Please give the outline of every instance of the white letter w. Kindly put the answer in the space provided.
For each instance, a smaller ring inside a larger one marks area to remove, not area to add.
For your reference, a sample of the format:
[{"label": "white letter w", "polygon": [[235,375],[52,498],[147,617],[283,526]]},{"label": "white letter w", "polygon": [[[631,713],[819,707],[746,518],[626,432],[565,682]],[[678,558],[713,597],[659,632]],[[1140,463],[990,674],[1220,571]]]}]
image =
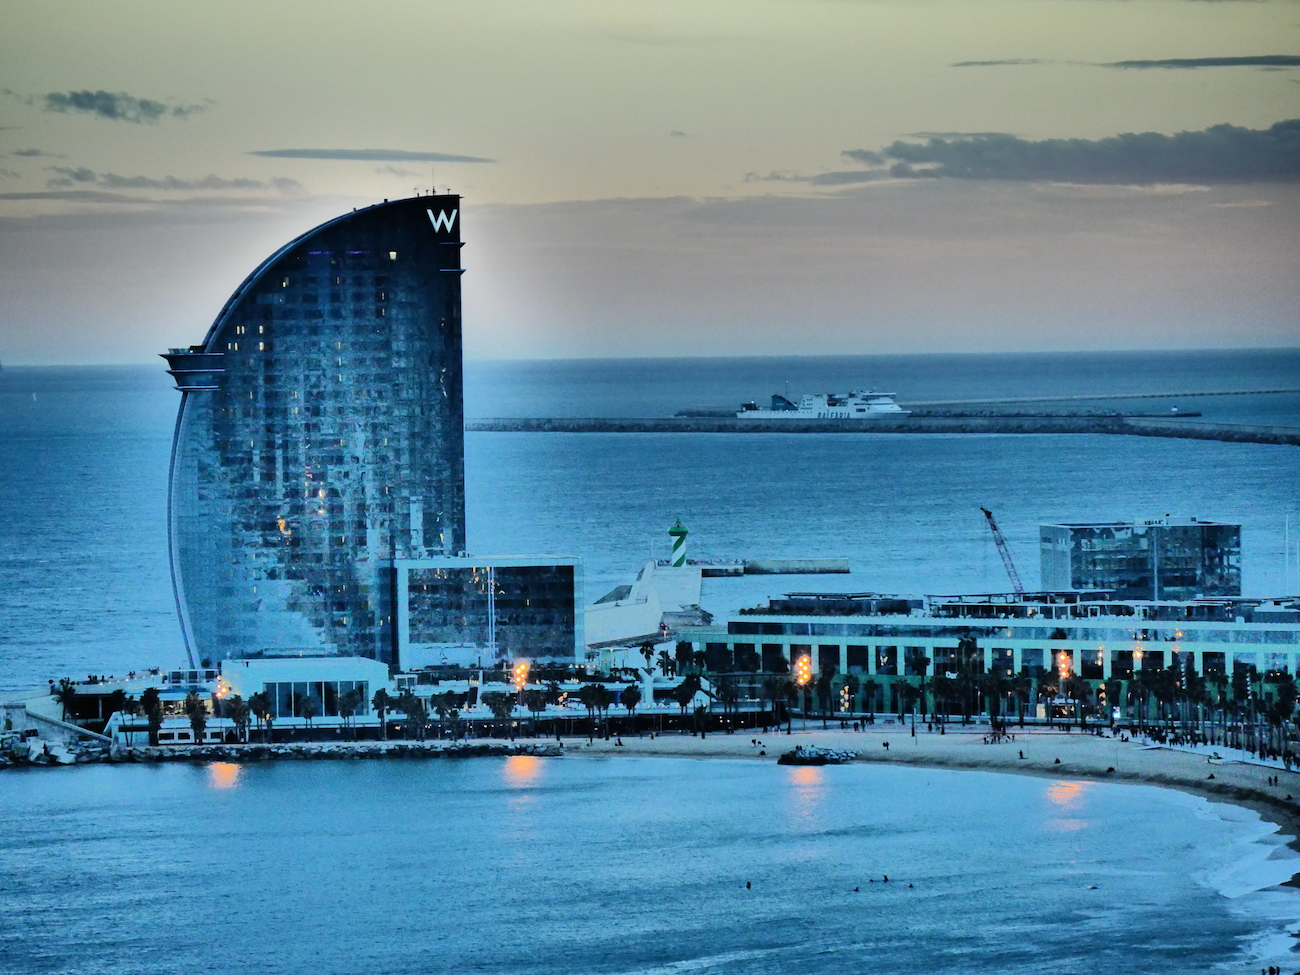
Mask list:
[{"label": "white letter w", "polygon": [[458,210],[453,209],[448,217],[447,211],[442,211],[435,217],[431,209],[426,210],[435,231],[444,229],[448,231],[451,231],[456,219]]}]

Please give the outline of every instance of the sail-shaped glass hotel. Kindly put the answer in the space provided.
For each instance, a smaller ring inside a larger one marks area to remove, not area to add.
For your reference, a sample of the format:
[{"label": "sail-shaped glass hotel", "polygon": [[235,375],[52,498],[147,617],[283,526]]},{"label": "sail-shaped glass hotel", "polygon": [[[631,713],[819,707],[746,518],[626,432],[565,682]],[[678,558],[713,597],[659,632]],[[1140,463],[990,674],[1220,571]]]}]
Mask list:
[{"label": "sail-shaped glass hotel", "polygon": [[182,397],[173,444],[169,507],[171,561],[178,608],[190,656],[215,659],[264,653],[356,654],[393,663],[397,633],[393,561],[457,556],[465,547],[459,197],[447,195],[418,197],[372,206],[322,224],[273,253],[234,291],[201,344],[165,355]]}]

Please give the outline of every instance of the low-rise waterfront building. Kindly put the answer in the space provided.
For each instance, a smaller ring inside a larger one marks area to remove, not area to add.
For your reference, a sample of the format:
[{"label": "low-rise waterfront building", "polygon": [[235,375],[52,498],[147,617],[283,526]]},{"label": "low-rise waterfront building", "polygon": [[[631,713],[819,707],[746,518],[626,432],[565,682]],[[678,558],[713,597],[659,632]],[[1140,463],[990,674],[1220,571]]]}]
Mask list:
[{"label": "low-rise waterfront building", "polygon": [[[1263,684],[1294,677],[1300,664],[1300,600],[1204,599],[1185,602],[1113,599],[1098,593],[1053,592],[1049,593],[907,597],[875,594],[794,593],[709,625],[682,630],[681,638],[690,642],[696,659],[705,672],[746,674],[755,688],[764,674],[788,674],[798,659],[807,657],[813,686],[821,675],[836,681],[837,710],[900,711],[913,692],[902,687],[936,679],[981,675],[1078,677],[1090,683],[1093,692],[1111,681],[1127,682],[1175,667],[1206,679],[1230,681],[1240,672]],[[840,691],[848,677],[860,687],[870,684],[871,699],[854,695],[853,708],[840,708]]]}]

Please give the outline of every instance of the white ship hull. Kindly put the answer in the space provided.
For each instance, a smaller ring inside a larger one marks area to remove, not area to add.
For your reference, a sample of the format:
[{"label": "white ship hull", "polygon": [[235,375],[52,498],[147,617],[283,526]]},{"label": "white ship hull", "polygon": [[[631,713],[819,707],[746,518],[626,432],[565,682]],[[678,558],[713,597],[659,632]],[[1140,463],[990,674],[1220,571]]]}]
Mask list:
[{"label": "white ship hull", "polygon": [[845,394],[806,394],[796,403],[778,394],[772,395],[772,408],[759,408],[755,403],[746,403],[736,415],[741,420],[765,420],[874,419],[909,415],[910,411],[902,409],[892,398],[894,394],[864,390]]}]

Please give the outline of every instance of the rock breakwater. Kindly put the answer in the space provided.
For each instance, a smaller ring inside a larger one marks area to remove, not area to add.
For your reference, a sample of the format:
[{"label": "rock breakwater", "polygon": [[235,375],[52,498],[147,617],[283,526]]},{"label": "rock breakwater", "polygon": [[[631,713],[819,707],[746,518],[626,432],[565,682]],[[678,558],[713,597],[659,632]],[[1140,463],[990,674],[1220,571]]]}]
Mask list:
[{"label": "rock breakwater", "polygon": [[122,764],[172,762],[256,762],[272,760],[351,760],[397,758],[463,758],[497,756],[515,756],[558,757],[563,755],[563,745],[558,743],[515,742],[379,741],[357,742],[304,742],[277,744],[220,744],[164,747],[111,745],[99,741],[58,744],[31,738],[10,742],[0,749],[0,768],[64,766],[98,763]]}]

